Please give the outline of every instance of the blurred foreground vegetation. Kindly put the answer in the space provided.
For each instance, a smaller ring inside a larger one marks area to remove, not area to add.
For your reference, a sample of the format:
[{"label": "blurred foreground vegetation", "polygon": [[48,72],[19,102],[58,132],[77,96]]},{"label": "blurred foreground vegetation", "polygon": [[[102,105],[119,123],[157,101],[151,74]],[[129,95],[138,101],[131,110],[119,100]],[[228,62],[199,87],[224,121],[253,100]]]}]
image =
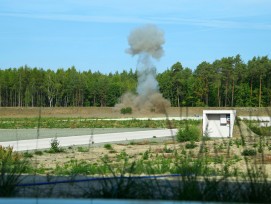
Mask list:
[{"label": "blurred foreground vegetation", "polygon": [[[73,189],[77,187],[76,180],[77,176],[85,176],[98,177],[100,181],[90,181],[85,188],[80,187],[76,195],[69,191],[64,194],[55,194],[54,188],[59,184],[50,185],[43,191],[41,186],[25,187],[16,185],[22,182],[18,180],[10,185],[14,188],[4,196],[30,196],[63,197],[104,198],[149,199],[164,199],[169,200],[239,202],[270,203],[271,199],[270,195],[271,191],[270,173],[271,163],[271,140],[269,136],[250,135],[219,139],[204,138],[200,136],[196,139],[192,137],[178,140],[178,134],[176,140],[174,138],[164,141],[160,141],[155,138],[151,140],[133,141],[123,144],[106,144],[100,147],[89,145],[76,147],[72,146],[63,149],[55,137],[51,142],[51,149],[45,150],[28,151],[21,153],[12,153],[12,148],[0,152],[2,156],[11,155],[26,163],[14,162],[9,163],[13,167],[24,164],[24,168],[16,168],[18,175],[24,174],[33,175],[44,175],[49,182],[56,176],[68,176],[71,180],[66,185]],[[186,121],[185,128],[181,128],[179,137],[183,138],[185,132],[191,134],[199,134],[195,129],[199,122]],[[2,167],[2,172],[7,175],[12,172],[12,168]],[[153,175],[176,175],[172,177],[160,179]],[[0,193],[7,187],[2,184]],[[140,175],[148,176],[141,179]],[[138,150],[133,153],[133,149]]]}]

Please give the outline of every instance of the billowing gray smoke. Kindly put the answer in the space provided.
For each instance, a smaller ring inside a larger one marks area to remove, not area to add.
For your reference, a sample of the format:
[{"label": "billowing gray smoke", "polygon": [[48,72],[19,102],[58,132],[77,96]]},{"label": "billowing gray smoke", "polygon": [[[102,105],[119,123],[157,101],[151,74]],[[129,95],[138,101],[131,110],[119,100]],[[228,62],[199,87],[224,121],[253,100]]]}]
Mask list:
[{"label": "billowing gray smoke", "polygon": [[169,101],[163,98],[159,92],[159,88],[158,83],[156,79],[156,70],[152,62],[152,58],[158,60],[162,57],[164,53],[162,45],[165,43],[164,37],[164,33],[154,25],[146,25],[135,29],[129,34],[128,41],[130,47],[125,51],[133,56],[138,55],[137,71],[138,77],[137,96],[130,93],[126,93],[121,99],[121,103],[116,105],[117,108],[127,107],[129,106],[135,109],[140,110],[162,112],[170,105]]},{"label": "billowing gray smoke", "polygon": [[137,28],[138,29],[133,30],[128,38],[128,42],[130,46],[130,48],[126,51],[130,54],[134,56],[135,55],[145,53],[151,56],[156,59],[160,59],[163,55],[164,53],[162,45],[165,43],[164,37],[164,33],[160,30],[154,25],[145,25],[145,26]]}]

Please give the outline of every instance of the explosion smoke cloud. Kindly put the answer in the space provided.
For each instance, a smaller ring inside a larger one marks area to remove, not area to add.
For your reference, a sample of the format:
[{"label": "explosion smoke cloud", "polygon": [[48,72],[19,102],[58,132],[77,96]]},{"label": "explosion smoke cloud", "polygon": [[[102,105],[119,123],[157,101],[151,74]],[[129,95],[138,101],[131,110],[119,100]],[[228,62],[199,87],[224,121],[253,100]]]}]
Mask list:
[{"label": "explosion smoke cloud", "polygon": [[128,38],[128,42],[130,47],[125,51],[133,56],[138,55],[137,71],[138,77],[137,95],[129,93],[124,94],[121,99],[121,103],[116,105],[116,109],[120,109],[124,107],[131,107],[140,111],[149,111],[164,112],[166,108],[170,106],[170,102],[168,100],[164,99],[161,93],[159,93],[159,88],[158,83],[156,79],[156,70],[152,62],[152,58],[159,60],[163,56],[164,52],[162,45],[165,43],[163,31],[159,30],[155,25],[146,25],[133,30],[130,34]]},{"label": "explosion smoke cloud", "polygon": [[127,49],[127,53],[128,53],[134,56],[135,55],[139,54],[146,53],[156,59],[160,59],[163,55],[164,53],[162,45],[165,43],[164,37],[164,33],[160,30],[154,25],[145,25],[145,26],[137,28],[138,29],[133,30],[128,38],[128,42],[131,48]]}]

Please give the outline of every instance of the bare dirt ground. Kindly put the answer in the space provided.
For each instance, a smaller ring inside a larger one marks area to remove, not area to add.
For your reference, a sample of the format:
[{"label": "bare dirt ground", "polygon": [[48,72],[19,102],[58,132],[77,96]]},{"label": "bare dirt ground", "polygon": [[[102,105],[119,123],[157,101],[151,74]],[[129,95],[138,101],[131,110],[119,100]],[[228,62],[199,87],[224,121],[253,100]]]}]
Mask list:
[{"label": "bare dirt ground", "polygon": [[[193,158],[197,158],[199,154],[202,142],[196,142],[197,147],[193,149],[188,149],[184,146],[188,143],[179,143],[172,139],[165,139],[157,139],[136,141],[132,141],[124,143],[111,143],[112,149],[105,148],[104,144],[85,146],[73,146],[66,149],[64,153],[55,153],[53,154],[45,152],[41,155],[34,155],[31,159],[37,167],[46,167],[45,174],[51,174],[57,166],[64,166],[68,162],[72,160],[83,161],[92,164],[101,164],[103,157],[107,156],[111,163],[112,164],[117,164],[118,157],[123,151],[129,155],[129,158],[134,161],[141,159],[146,151],[149,155],[149,159],[154,159],[159,155],[165,158],[174,158],[174,150],[180,156],[185,150],[189,156]],[[218,169],[225,165],[225,161],[233,161],[238,160],[231,167],[231,169],[237,168],[241,171],[246,171],[246,164],[242,152],[246,147],[236,145],[234,140],[238,138],[235,138],[229,147],[229,139],[219,139],[207,141],[205,142],[206,154],[207,158],[212,159],[223,156],[223,163],[214,164]],[[271,152],[266,149],[264,155],[264,167],[269,176],[271,172]],[[250,158],[253,164],[261,168],[262,168],[262,154],[256,154],[258,155]],[[84,153],[79,149],[84,149]]]},{"label": "bare dirt ground", "polygon": [[13,107],[0,107],[0,118],[15,118],[38,117],[40,113],[41,117],[70,117],[93,118],[114,118],[137,117],[165,117],[167,116],[172,117],[176,117],[193,116],[197,115],[201,116],[203,110],[212,110],[223,109],[221,110],[232,109],[237,110],[237,116],[271,116],[271,107],[256,108],[254,107],[239,107],[235,108],[227,107],[219,108],[221,107],[171,107],[167,109],[166,113],[145,112],[141,112],[135,111],[131,114],[124,115],[112,107],[69,107],[37,108],[27,107],[29,108],[21,107],[23,108]]}]

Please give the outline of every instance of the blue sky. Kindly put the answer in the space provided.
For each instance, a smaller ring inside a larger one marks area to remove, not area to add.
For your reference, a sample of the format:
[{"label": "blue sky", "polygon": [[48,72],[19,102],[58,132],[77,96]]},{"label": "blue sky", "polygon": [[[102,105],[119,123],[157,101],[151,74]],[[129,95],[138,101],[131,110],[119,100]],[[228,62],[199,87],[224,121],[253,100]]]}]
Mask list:
[{"label": "blue sky", "polygon": [[91,70],[106,73],[131,69],[136,70],[137,57],[128,55],[125,51],[128,47],[127,37],[133,29],[146,24],[154,24],[162,30],[165,36],[164,55],[159,61],[154,61],[158,72],[164,71],[178,61],[185,67],[195,69],[199,63],[205,61],[212,62],[223,57],[233,56],[240,54],[245,63],[254,56],[271,56],[271,0],[139,0],[135,1],[117,0],[0,0],[0,69],[25,65],[47,69],[67,68],[74,65],[79,71]]}]

